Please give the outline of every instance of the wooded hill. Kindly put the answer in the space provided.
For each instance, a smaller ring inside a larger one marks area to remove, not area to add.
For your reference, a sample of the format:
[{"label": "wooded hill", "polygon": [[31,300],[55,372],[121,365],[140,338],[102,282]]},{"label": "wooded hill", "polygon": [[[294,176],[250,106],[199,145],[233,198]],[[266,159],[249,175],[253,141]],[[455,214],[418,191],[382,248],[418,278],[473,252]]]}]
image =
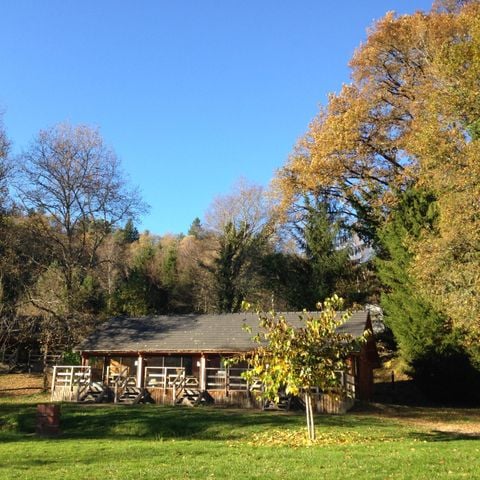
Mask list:
[{"label": "wooded hill", "polygon": [[[35,337],[44,351],[69,349],[97,322],[114,315],[143,315],[152,313],[238,311],[243,300],[279,310],[309,309],[334,292],[347,299],[347,306],[380,299],[400,354],[412,374],[437,395],[467,395],[476,381],[479,362],[480,306],[480,1],[464,1],[436,1],[430,12],[399,16],[389,13],[375,24],[351,60],[352,81],[331,95],[275,178],[268,195],[262,188],[241,181],[231,194],[214,200],[203,221],[195,219],[187,235],[138,234],[134,222],[146,210],[137,192],[126,184],[114,152],[105,145],[97,130],[82,126],[59,125],[41,133],[15,162],[9,155],[9,141],[3,128],[0,134],[0,177],[2,212],[0,224],[1,344],[8,345]],[[359,238],[375,250],[374,262],[353,262],[342,238]]]}]

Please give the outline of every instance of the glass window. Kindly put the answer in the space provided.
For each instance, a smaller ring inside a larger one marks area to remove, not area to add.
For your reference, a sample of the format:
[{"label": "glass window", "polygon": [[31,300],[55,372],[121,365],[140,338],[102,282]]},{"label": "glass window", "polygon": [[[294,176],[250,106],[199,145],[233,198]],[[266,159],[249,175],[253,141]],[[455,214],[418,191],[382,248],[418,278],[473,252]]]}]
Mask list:
[{"label": "glass window", "polygon": [[165,366],[168,367],[181,367],[182,365],[182,357],[178,356],[167,356],[169,357],[165,357]]},{"label": "glass window", "polygon": [[192,357],[183,357],[183,366],[185,369],[185,374],[188,375],[192,375],[192,366],[193,362],[192,361]]}]

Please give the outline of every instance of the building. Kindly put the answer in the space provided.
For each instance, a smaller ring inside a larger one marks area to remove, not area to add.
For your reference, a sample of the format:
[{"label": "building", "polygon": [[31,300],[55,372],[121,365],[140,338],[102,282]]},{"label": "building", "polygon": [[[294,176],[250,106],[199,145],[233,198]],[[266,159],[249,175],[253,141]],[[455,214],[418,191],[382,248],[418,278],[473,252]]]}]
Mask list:
[{"label": "building", "polygon": [[[88,398],[93,400],[112,398],[116,401],[139,401],[147,396],[157,403],[198,403],[204,401],[240,406],[259,406],[259,401],[254,391],[260,385],[248,385],[241,375],[247,365],[226,366],[224,360],[237,354],[248,352],[257,347],[243,327],[246,323],[254,328],[258,325],[257,316],[251,313],[159,316],[135,318],[114,318],[103,324],[77,347],[82,359],[82,367],[55,367],[52,389],[53,399],[77,399]],[[373,393],[373,369],[380,365],[373,335],[348,357],[348,372],[340,372],[349,395],[348,405],[352,404],[354,399],[369,400]],[[370,314],[364,310],[352,314],[349,320],[339,327],[339,331],[359,337],[367,330],[371,331]],[[288,322],[298,328],[303,324],[299,313],[292,312],[284,314]],[[86,384],[94,385],[98,395],[87,388]],[[61,379],[71,379],[70,384],[66,383]],[[76,368],[75,372],[61,369]]]}]

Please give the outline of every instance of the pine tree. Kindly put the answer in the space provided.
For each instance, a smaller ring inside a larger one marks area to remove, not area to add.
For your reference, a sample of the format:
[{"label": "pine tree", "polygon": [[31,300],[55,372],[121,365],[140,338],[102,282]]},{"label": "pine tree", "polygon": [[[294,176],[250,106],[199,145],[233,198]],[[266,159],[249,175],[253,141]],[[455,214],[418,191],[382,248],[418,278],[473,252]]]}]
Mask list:
[{"label": "pine tree", "polygon": [[384,251],[381,259],[376,260],[380,278],[386,288],[386,292],[382,294],[381,303],[385,313],[385,322],[392,331],[398,346],[399,355],[405,361],[410,373],[423,391],[433,399],[449,399],[450,395],[457,397],[463,390],[468,395],[470,388],[465,388],[467,383],[475,381],[477,376],[461,346],[461,340],[458,333],[453,329],[447,316],[436,308],[426,296],[422,294],[411,272],[413,259],[412,246],[424,233],[435,229],[437,214],[435,199],[433,194],[417,189],[410,189],[400,195],[400,200],[389,221],[381,230],[379,235]]},{"label": "pine tree", "polygon": [[132,219],[128,219],[127,223],[126,221],[125,227],[122,230],[122,239],[124,243],[132,243],[139,240],[140,236],[137,228],[136,228]]},{"label": "pine tree", "polygon": [[301,288],[303,293],[300,297],[301,304],[298,308],[305,308],[314,309],[316,304],[335,293],[338,281],[345,273],[349,267],[348,250],[337,248],[338,224],[330,213],[328,204],[323,198],[317,197],[312,198],[305,197],[304,202],[305,213],[303,224],[296,227],[297,232],[296,237],[299,245],[304,254],[301,268],[302,272]]},{"label": "pine tree", "polygon": [[224,233],[219,238],[219,246],[218,255],[211,270],[213,274],[216,287],[217,303],[217,310],[221,312],[235,312],[240,310],[241,304],[246,298],[247,294],[253,290],[253,279],[258,269],[258,258],[265,242],[264,237],[260,234],[253,232],[248,224],[244,223],[237,227],[231,222],[224,227]]},{"label": "pine tree", "polygon": [[402,195],[402,199],[390,220],[379,233],[384,251],[383,259],[377,259],[378,271],[380,277],[387,290],[382,296],[381,303],[385,313],[385,320],[392,331],[398,344],[400,354],[407,364],[411,366],[424,352],[443,341],[447,320],[441,313],[436,311],[428,300],[419,293],[414,279],[409,272],[413,258],[409,245],[422,234],[422,230],[434,228],[435,218],[435,198],[430,194],[416,190],[409,190]]},{"label": "pine tree", "polygon": [[204,230],[201,221],[197,216],[193,221],[188,231],[188,235],[194,236],[196,238],[201,238],[204,233]]}]

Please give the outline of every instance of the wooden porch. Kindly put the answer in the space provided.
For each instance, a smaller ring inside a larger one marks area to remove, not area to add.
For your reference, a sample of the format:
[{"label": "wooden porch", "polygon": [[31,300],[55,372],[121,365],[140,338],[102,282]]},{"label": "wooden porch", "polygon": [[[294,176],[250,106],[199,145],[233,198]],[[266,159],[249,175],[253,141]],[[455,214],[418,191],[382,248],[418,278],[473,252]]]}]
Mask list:
[{"label": "wooden porch", "polygon": [[[112,357],[99,363],[95,358],[85,359],[82,366],[54,366],[53,371],[51,393],[51,401],[94,402],[111,402],[121,404],[134,404],[142,402],[150,402],[173,405],[195,405],[211,403],[247,408],[283,408],[288,409],[293,405],[301,406],[301,399],[292,404],[290,397],[284,396],[277,406],[262,400],[258,394],[262,385],[258,383],[251,385],[241,376],[246,370],[246,366],[225,366],[219,356],[210,358],[202,357],[194,363],[195,359],[184,356],[130,357]],[[345,411],[353,405],[356,395],[356,378],[348,372],[338,372],[345,392],[344,398],[339,399],[324,395],[317,390],[313,392],[317,411],[340,413]],[[174,363],[178,365],[168,365]]]}]

